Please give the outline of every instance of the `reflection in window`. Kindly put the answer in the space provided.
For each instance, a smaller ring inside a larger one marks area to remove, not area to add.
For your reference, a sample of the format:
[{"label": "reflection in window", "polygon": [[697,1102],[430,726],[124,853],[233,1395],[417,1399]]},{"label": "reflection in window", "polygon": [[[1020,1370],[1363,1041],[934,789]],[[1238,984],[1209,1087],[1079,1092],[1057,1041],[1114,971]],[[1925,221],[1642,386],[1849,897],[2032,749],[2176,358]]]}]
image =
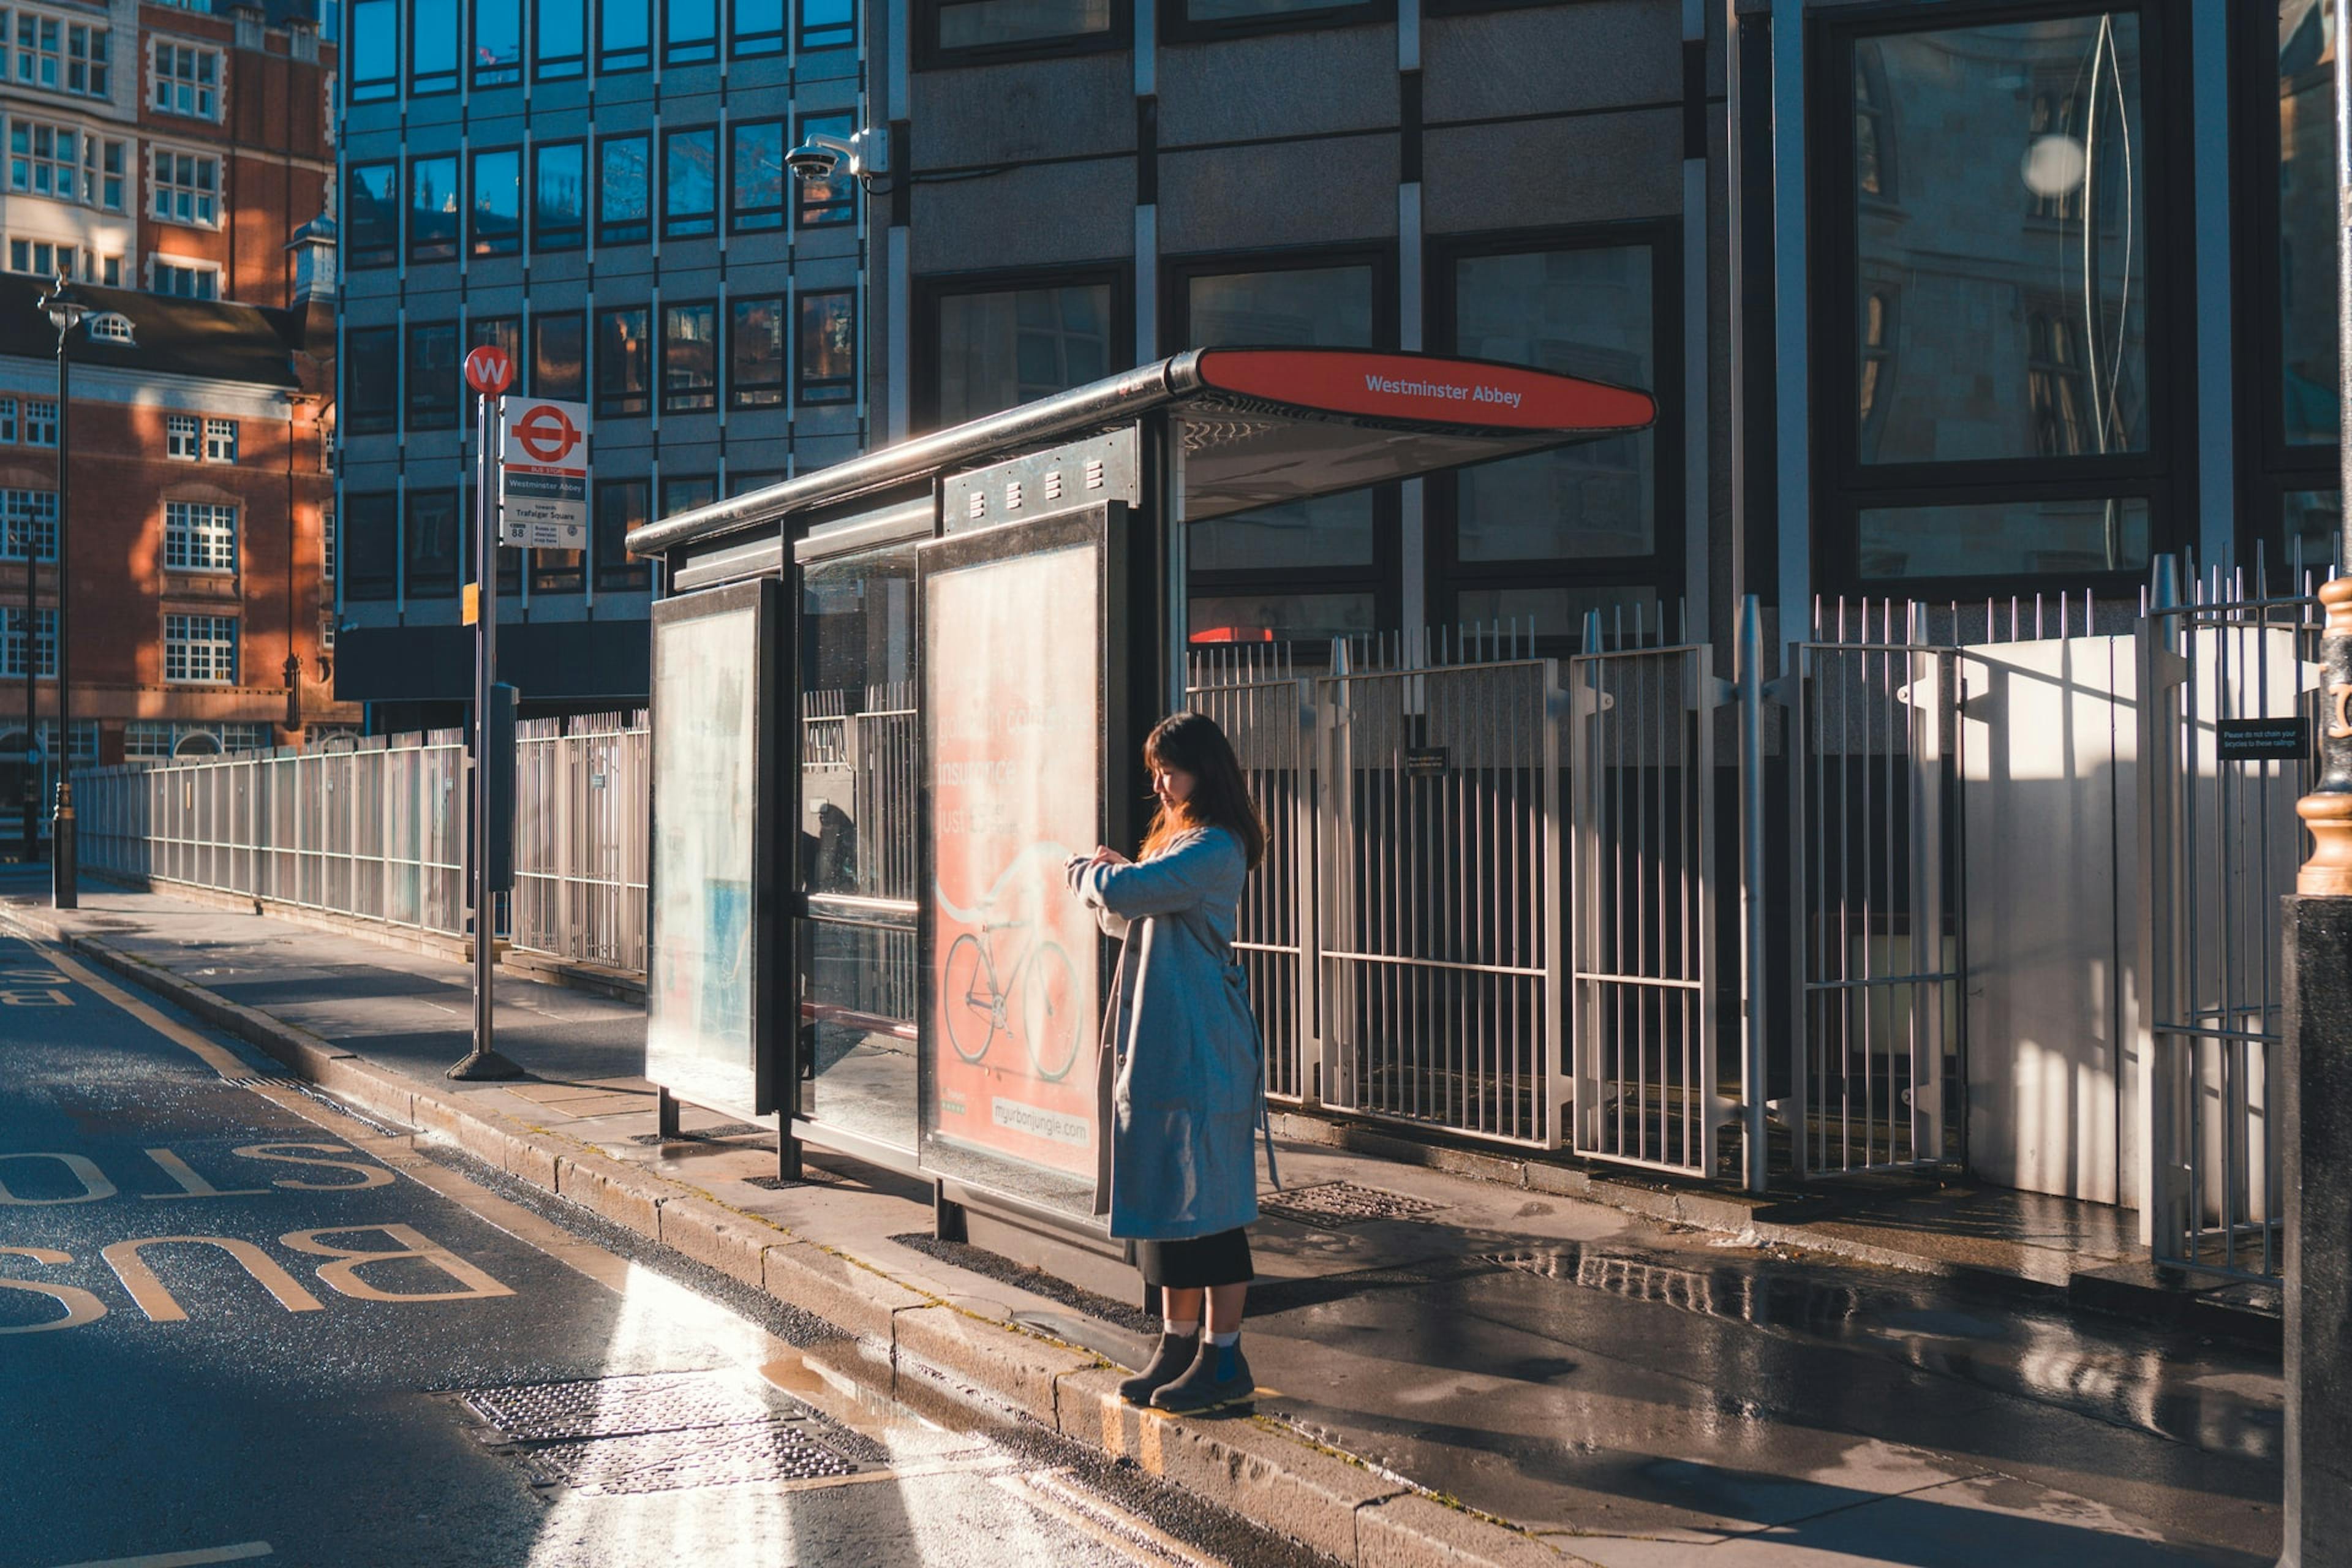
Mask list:
[{"label": "reflection in window", "polygon": [[584,146],[579,142],[543,143],[534,149],[532,247],[535,250],[552,251],[577,248],[583,243],[585,224]]},{"label": "reflection in window", "polygon": [[351,165],[345,215],[344,242],[348,265],[356,269],[394,265],[398,258],[400,212],[399,165],[394,162]]},{"label": "reflection in window", "polygon": [[458,542],[457,492],[453,489],[413,489],[408,491],[404,531],[405,593],[409,598],[453,596],[457,593]]},{"label": "reflection in window", "polygon": [[597,313],[596,372],[597,386],[595,411],[599,416],[645,415],[649,409],[650,365],[649,307],[638,306],[599,310]]},{"label": "reflection in window", "polygon": [[852,46],[856,41],[855,9],[851,0],[800,0],[799,46],[803,51]]},{"label": "reflection in window", "polygon": [[584,74],[586,49],[585,0],[534,0],[535,29],[534,71],[537,80],[551,80],[575,79]]},{"label": "reflection in window", "polygon": [[1173,0],[1181,25],[1209,26],[1265,22],[1290,16],[1326,18],[1335,23],[1349,19],[1343,15],[1332,16],[1333,12],[1360,11],[1369,13],[1374,7],[1366,0],[1335,5],[1333,0]]},{"label": "reflection in window", "polygon": [[1196,642],[1283,640],[1311,640],[1375,632],[1375,600],[1371,593],[1208,595],[1195,589],[1190,599],[1188,637]]},{"label": "reflection in window", "polygon": [[471,255],[478,257],[518,255],[522,247],[520,207],[521,155],[519,149],[476,152],[472,158],[472,216]]},{"label": "reflection in window", "polygon": [[446,429],[457,426],[460,402],[460,379],[457,323],[412,324],[408,329],[406,393],[408,425],[412,430]]},{"label": "reflection in window", "polygon": [[409,164],[408,258],[414,263],[455,259],[457,254],[460,219],[457,160],[454,155],[414,158]]},{"label": "reflection in window", "polygon": [[477,88],[508,85],[520,81],[521,74],[521,5],[519,2],[507,4],[478,4],[468,6],[475,28],[475,47],[472,63],[472,83]]},{"label": "reflection in window", "polygon": [[2278,67],[2279,167],[2279,331],[2283,437],[2286,445],[2334,445],[2339,438],[2336,187],[2333,79],[2335,51],[2331,6],[2315,0],[2284,0],[2279,6]]},{"label": "reflection in window", "polygon": [[341,361],[345,387],[340,404],[343,429],[351,436],[390,433],[397,427],[400,355],[397,327],[347,328]]},{"label": "reflection in window", "polygon": [[2008,578],[2024,574],[2083,575],[2104,573],[2145,571],[2150,560],[2148,507],[2141,499],[2027,500],[1863,509],[1859,517],[1860,573],[1866,578]]},{"label": "reflection in window", "polygon": [[1855,44],[1853,79],[1857,189],[1864,197],[1887,203],[1895,200],[1893,149],[1884,67],[1876,42],[1865,40]]},{"label": "reflection in window", "polygon": [[705,237],[715,232],[717,188],[717,131],[713,127],[665,132],[665,178],[663,196],[663,228],[666,237]]},{"label": "reflection in window", "polygon": [[[856,182],[843,172],[825,178],[804,178],[798,181],[800,195],[797,222],[801,227],[826,226],[851,223],[855,220]],[[804,143],[819,133],[845,138],[856,130],[855,116],[849,112],[802,115],[798,139]]]},{"label": "reflection in window", "polygon": [[797,401],[803,405],[852,401],[855,395],[856,321],[853,293],[845,290],[804,293],[799,297]]},{"label": "reflection in window", "polygon": [[2036,310],[2027,314],[2029,338],[2028,388],[2033,416],[2036,453],[2041,456],[2073,456],[2097,449],[2087,430],[2090,398],[2089,379],[2074,323],[2061,310]]},{"label": "reflection in window", "polygon": [[532,346],[530,395],[577,402],[585,398],[584,325],[582,313],[575,311],[534,316],[530,323]]},{"label": "reflection in window", "polygon": [[787,0],[731,0],[730,49],[734,58],[741,58],[782,53],[784,47],[784,31]]},{"label": "reflection in window", "polygon": [[944,295],[938,301],[938,424],[950,426],[1099,379],[1109,373],[1112,300],[1110,284],[1101,283]]},{"label": "reflection in window", "polygon": [[668,66],[704,63],[717,59],[717,0],[664,0],[664,62]]},{"label": "reflection in window", "polygon": [[[2342,495],[2339,489],[2287,491],[2282,500],[2286,559],[2297,580],[2291,592],[2315,593],[2317,584],[2334,575],[2342,538]],[[2300,581],[2308,574],[2309,584]]]},{"label": "reflection in window", "polygon": [[665,476],[661,482],[661,516],[666,519],[710,504],[717,499],[718,482],[715,476],[700,475],[697,476]]},{"label": "reflection in window", "polygon": [[700,303],[663,308],[663,408],[665,412],[701,411],[717,407],[717,353],[715,305]]},{"label": "reflection in window", "polygon": [[417,95],[453,91],[457,87],[462,34],[456,0],[410,0],[411,94]]},{"label": "reflection in window", "polygon": [[735,299],[730,302],[729,397],[730,408],[781,407],[785,400],[786,352],[785,301],[782,296]]},{"label": "reflection in window", "polygon": [[1866,463],[1876,456],[1876,435],[1886,403],[1886,388],[1894,370],[1892,324],[1895,300],[1891,289],[1866,289],[1862,303],[1861,336],[1861,373],[1858,412],[1862,458]]},{"label": "reflection in window", "polygon": [[395,492],[346,494],[337,519],[342,534],[337,559],[345,601],[375,601],[394,598],[397,589],[398,498]]},{"label": "reflection in window", "polygon": [[1110,33],[1113,25],[1112,0],[950,0],[937,6],[937,47],[942,50],[989,49],[1033,44],[1048,40]]},{"label": "reflection in window", "polygon": [[[2083,453],[2116,453],[2147,449],[2144,195],[2148,159],[2143,130],[2139,19],[2124,12],[1902,34],[1874,40],[1885,90],[1855,72],[1874,102],[1899,106],[1904,122],[1937,130],[1905,142],[1901,209],[1856,193],[1857,270],[1900,290],[1903,305],[1891,342],[1864,350],[1899,356],[1905,375],[1874,389],[1877,439],[1864,460],[1885,463],[2026,458],[2039,455],[2045,430],[2035,400],[2015,394],[2031,384],[2032,337],[2021,321],[2020,296],[2043,300],[2072,327],[2082,378]],[[1887,180],[1884,149],[1857,153],[1856,181]]]},{"label": "reflection in window", "polygon": [[647,503],[648,480],[643,479],[597,481],[596,489],[593,541],[596,562],[596,585],[600,591],[628,591],[645,588],[650,581],[646,562],[629,553],[625,542],[629,531],[648,521]]},{"label": "reflection in window", "polygon": [[398,0],[355,0],[352,7],[352,39],[349,56],[351,101],[360,103],[395,100],[399,97]]},{"label": "reflection in window", "polygon": [[[509,315],[475,318],[467,324],[467,349],[488,346],[499,349],[519,370],[525,363],[520,318]],[[519,385],[511,390],[520,392],[525,390]]]},{"label": "reflection in window", "polygon": [[[1652,251],[1644,245],[1465,258],[1455,274],[1455,350],[1465,357],[1535,365],[1542,369],[1646,391],[1655,387]],[[1456,553],[1465,562],[1647,555],[1655,548],[1655,431],[1643,431],[1464,470],[1457,479]]]},{"label": "reflection in window", "polygon": [[783,160],[786,150],[785,122],[780,120],[734,124],[730,129],[730,228],[737,233],[780,229],[783,226],[788,180]]},{"label": "reflection in window", "polygon": [[598,0],[595,8],[599,29],[599,71],[611,73],[647,68],[651,62],[651,0]]},{"label": "reflection in window", "polygon": [[649,238],[650,202],[648,177],[650,138],[645,133],[604,138],[599,142],[598,243],[603,244],[641,243]]},{"label": "reflection in window", "polygon": [[[1579,584],[1549,586],[1464,587],[1454,596],[1454,616],[1460,623],[1497,626],[1546,638],[1580,638],[1588,613],[1598,611],[1602,618],[1604,647],[1640,647],[1661,627],[1661,609],[1655,589],[1643,585]],[[1663,628],[1670,640],[1683,640],[1688,628],[1669,624]]]}]

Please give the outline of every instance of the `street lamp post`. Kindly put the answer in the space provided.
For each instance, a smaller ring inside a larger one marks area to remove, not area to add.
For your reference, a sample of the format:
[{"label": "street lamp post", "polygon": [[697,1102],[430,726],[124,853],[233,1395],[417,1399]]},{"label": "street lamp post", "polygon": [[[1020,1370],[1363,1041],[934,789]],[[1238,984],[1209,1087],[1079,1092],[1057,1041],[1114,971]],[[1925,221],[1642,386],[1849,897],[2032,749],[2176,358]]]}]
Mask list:
[{"label": "street lamp post", "polygon": [[7,524],[21,550],[26,576],[21,645],[24,670],[26,719],[21,755],[25,770],[22,798],[22,838],[24,860],[29,864],[38,850],[38,735],[37,713],[37,542],[30,509],[18,508]]},{"label": "street lamp post", "polygon": [[89,315],[91,308],[74,296],[63,273],[40,305],[58,332],[58,449],[56,667],[58,752],[51,857],[53,908],[68,910],[77,907],[78,850],[71,788],[71,754],[68,686],[68,625],[69,574],[68,567],[69,468],[69,341],[74,328]]}]

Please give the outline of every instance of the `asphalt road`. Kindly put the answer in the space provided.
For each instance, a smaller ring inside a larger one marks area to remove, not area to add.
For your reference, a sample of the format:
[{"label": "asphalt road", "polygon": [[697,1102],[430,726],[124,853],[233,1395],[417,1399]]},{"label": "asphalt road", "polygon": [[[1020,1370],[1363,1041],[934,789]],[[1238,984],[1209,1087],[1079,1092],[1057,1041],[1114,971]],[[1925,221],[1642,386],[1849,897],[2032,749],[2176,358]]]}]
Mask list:
[{"label": "asphalt road", "polygon": [[929,1422],[839,1377],[839,1337],[825,1324],[729,1294],[719,1278],[647,1251],[442,1149],[353,1118],[192,1022],[124,992],[51,950],[0,936],[0,1564],[1073,1564],[1295,1560],[1296,1552],[1034,1436]]}]

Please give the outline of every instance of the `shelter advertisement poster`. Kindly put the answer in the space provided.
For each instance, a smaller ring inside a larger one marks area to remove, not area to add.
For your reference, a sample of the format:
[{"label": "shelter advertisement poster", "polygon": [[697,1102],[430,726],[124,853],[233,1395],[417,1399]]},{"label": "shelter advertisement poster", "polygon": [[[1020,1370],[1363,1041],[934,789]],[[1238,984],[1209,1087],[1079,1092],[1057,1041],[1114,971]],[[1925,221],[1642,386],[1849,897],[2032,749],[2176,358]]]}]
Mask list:
[{"label": "shelter advertisement poster", "polygon": [[1098,756],[1103,731],[1098,638],[1099,546],[1079,544],[941,570],[929,579],[925,649],[934,848],[932,1004],[925,1048],[932,1055],[934,1136],[988,1153],[1091,1179],[1096,1161],[1095,1089],[1100,1014],[1099,929],[1063,880],[1066,857],[1094,847],[1102,818]]},{"label": "shelter advertisement poster", "polygon": [[753,1114],[759,1109],[754,1054],[754,899],[758,729],[758,611],[748,603],[739,609],[657,624],[651,714],[654,786],[658,805],[651,845],[655,900],[648,967],[646,1042],[647,1076],[695,1102]]}]

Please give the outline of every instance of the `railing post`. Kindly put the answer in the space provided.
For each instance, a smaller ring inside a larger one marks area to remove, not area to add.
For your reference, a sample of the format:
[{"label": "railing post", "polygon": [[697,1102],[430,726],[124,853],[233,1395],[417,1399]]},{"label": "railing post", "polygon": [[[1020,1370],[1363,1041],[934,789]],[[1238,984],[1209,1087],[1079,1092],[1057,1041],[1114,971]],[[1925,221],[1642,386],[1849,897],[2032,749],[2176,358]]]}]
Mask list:
[{"label": "railing post", "polygon": [[1751,594],[1743,598],[1739,619],[1737,679],[1738,709],[1741,863],[1739,926],[1741,930],[1743,996],[1742,1056],[1743,1184],[1750,1192],[1764,1192],[1769,1179],[1767,1114],[1769,1027],[1767,857],[1763,729],[1762,626],[1759,599]]}]

